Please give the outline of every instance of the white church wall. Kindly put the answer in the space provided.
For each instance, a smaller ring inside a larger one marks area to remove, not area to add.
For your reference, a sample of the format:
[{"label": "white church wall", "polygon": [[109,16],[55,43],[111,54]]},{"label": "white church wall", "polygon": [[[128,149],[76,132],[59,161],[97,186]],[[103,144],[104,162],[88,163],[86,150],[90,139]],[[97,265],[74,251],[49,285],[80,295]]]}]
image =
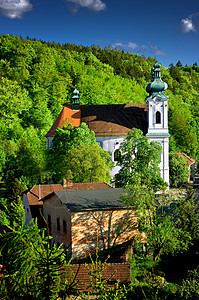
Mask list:
[{"label": "white church wall", "polygon": [[124,140],[126,136],[96,136],[96,141],[100,146],[103,150],[109,151],[111,156],[111,160],[114,162],[114,166],[112,170],[111,171],[111,176],[113,177],[119,172],[120,168],[121,167],[117,166],[117,162],[115,161],[114,160],[114,153],[118,148],[119,150],[120,145]]}]

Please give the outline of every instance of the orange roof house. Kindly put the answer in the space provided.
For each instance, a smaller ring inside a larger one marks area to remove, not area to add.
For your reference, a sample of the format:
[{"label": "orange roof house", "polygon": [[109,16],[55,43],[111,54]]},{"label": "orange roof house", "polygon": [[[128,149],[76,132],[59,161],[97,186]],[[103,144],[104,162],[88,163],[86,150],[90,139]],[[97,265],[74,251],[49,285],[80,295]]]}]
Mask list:
[{"label": "orange roof house", "polygon": [[40,208],[42,213],[43,206],[43,202],[39,200],[45,197],[55,191],[76,191],[85,190],[106,189],[111,189],[112,187],[106,183],[102,182],[82,183],[73,183],[71,179],[70,179],[63,181],[63,185],[59,184],[34,185],[30,190],[26,191],[23,195],[22,201],[25,211],[26,219],[26,223],[30,222],[32,218],[36,218],[36,216],[38,220],[38,224],[41,228],[44,224],[43,223],[43,219],[41,215],[40,210]]}]

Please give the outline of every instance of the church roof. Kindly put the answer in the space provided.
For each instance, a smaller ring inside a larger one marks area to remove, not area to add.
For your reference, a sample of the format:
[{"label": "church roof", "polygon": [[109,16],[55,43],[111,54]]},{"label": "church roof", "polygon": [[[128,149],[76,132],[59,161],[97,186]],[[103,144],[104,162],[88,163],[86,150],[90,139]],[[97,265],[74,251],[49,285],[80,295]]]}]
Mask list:
[{"label": "church roof", "polygon": [[58,116],[54,123],[46,135],[46,137],[50,137],[53,136],[54,130],[58,128],[58,127],[62,127],[65,125],[71,124],[75,127],[76,127],[80,126],[81,118],[81,112],[80,110],[76,111],[77,110],[72,110],[72,105],[65,105],[62,110]]},{"label": "church roof", "polygon": [[145,135],[147,132],[147,104],[114,104],[112,105],[80,105],[80,110],[76,111],[72,110],[72,106],[68,105],[64,107],[56,120],[51,128],[46,135],[46,137],[52,136],[55,129],[64,125],[72,124],[74,126],[79,126],[81,122],[85,122],[88,125],[89,129],[94,131],[96,136],[123,136],[128,134],[128,131],[134,127],[142,130]]}]

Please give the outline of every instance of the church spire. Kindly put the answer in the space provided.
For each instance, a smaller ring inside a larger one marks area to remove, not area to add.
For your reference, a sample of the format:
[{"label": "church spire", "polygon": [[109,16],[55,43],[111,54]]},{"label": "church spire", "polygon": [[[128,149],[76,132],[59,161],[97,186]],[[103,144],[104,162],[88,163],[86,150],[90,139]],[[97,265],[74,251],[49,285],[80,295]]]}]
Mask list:
[{"label": "church spire", "polygon": [[71,100],[72,104],[72,110],[79,110],[79,92],[76,87],[76,86],[75,84],[75,88],[73,92],[72,101]]},{"label": "church spire", "polygon": [[167,83],[163,82],[161,78],[161,73],[160,64],[157,62],[156,62],[151,70],[152,70],[152,82],[147,85],[146,90],[149,94],[150,95],[146,98],[151,98],[151,99],[157,96],[159,96],[162,98],[168,98],[164,93],[164,92],[168,87]]}]

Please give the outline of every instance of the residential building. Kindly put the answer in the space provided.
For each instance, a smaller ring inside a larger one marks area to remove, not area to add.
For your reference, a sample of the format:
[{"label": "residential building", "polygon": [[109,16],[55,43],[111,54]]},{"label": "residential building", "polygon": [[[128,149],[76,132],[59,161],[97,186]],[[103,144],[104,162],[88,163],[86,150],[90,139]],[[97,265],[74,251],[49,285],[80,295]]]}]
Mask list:
[{"label": "residential building", "polygon": [[43,203],[43,214],[48,223],[49,231],[53,238],[53,242],[59,245],[62,243],[68,247],[68,252],[70,257],[75,258],[85,257],[90,253],[95,252],[98,242],[98,247],[100,250],[104,250],[133,239],[137,231],[137,219],[134,213],[134,209],[124,206],[122,199],[123,189],[117,188],[113,189],[109,189],[66,191],[55,191],[41,199]]},{"label": "residential building", "polygon": [[109,185],[103,182],[89,183],[73,183],[72,179],[64,179],[62,184],[51,184],[39,185],[35,185],[29,190],[24,193],[23,192],[22,202],[24,207],[26,220],[26,224],[30,222],[31,222],[32,218],[37,218],[39,227],[41,227],[45,226],[44,221],[42,216],[43,212],[43,202],[39,200],[41,199],[54,191],[68,191],[66,190],[74,191],[79,190],[79,191],[83,190],[104,189],[109,189],[113,188]]}]

